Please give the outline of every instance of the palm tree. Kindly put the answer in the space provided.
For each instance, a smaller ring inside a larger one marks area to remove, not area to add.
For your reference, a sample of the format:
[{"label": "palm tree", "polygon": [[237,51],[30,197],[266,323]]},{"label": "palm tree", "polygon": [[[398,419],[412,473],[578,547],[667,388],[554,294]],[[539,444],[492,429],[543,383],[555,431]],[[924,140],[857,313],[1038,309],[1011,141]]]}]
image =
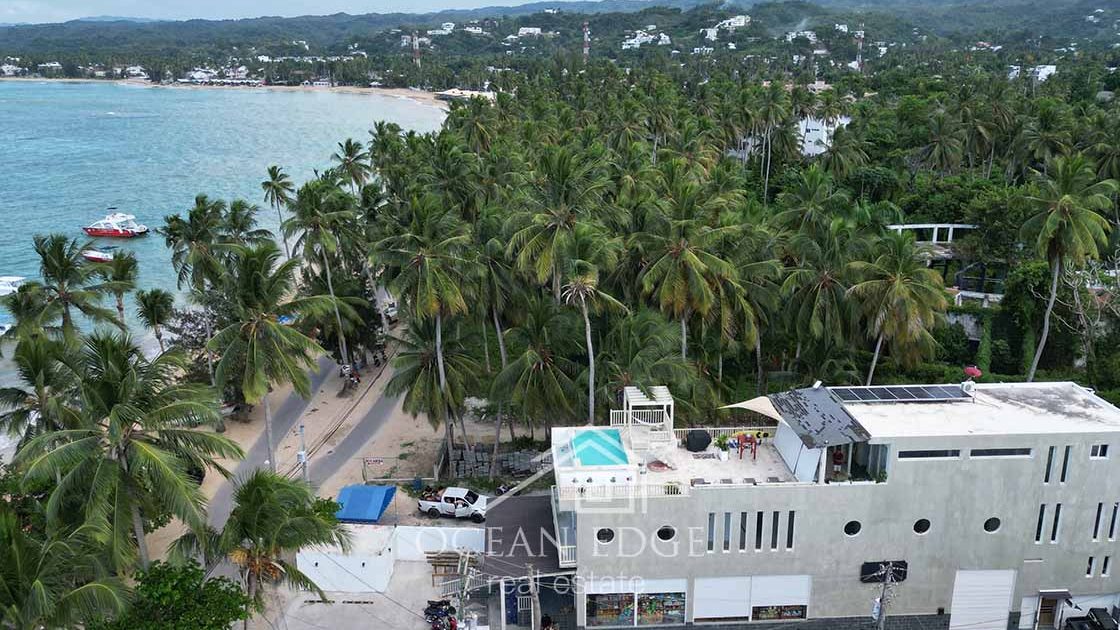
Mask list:
[{"label": "palm tree", "polygon": [[880,241],[881,251],[873,262],[854,261],[850,267],[862,279],[847,290],[861,302],[869,327],[869,332],[877,341],[865,384],[871,385],[884,340],[894,349],[914,348],[920,350],[932,350],[935,344],[930,331],[947,308],[948,302],[940,273],[926,266],[929,251],[915,246],[912,235],[888,233]]},{"label": "palm tree", "polygon": [[758,115],[758,122],[763,131],[763,142],[765,149],[763,157],[764,181],[763,196],[764,202],[769,196],[769,177],[771,168],[772,136],[775,129],[783,124],[790,114],[790,104],[783,85],[779,82],[773,82],[765,92],[759,104]]},{"label": "palm tree", "polygon": [[621,404],[621,393],[625,387],[634,386],[645,388],[655,385],[666,384],[675,389],[685,389],[696,376],[696,372],[679,353],[679,330],[674,324],[665,320],[658,312],[648,309],[643,309],[614,321],[605,338],[599,361],[604,377],[601,381],[600,390],[602,397],[616,404]]},{"label": "palm tree", "polygon": [[394,293],[407,301],[417,321],[435,319],[435,354],[439,384],[445,408],[440,408],[438,418],[444,421],[449,445],[451,437],[450,418],[458,415],[458,407],[450,391],[443,345],[443,318],[466,312],[467,308],[463,289],[465,278],[471,273],[472,263],[465,257],[471,240],[469,229],[453,211],[444,207],[436,196],[427,196],[410,202],[411,221],[401,232],[378,241],[374,247],[376,254],[391,273],[390,284]]},{"label": "palm tree", "polygon": [[95,322],[105,322],[114,321],[113,313],[99,305],[102,296],[110,290],[110,286],[94,283],[99,268],[85,261],[81,254],[90,244],[82,244],[61,234],[53,234],[49,236],[34,236],[34,248],[40,259],[40,272],[47,309],[61,311],[63,333],[72,334],[76,331],[73,321],[72,309],[76,309]]},{"label": "palm tree", "polygon": [[938,171],[942,175],[953,172],[961,162],[965,148],[966,132],[957,120],[951,116],[943,109],[939,109],[929,118],[929,141],[923,150],[925,160],[928,166]]},{"label": "palm tree", "polygon": [[266,240],[271,240],[273,235],[269,230],[258,228],[256,216],[259,211],[259,207],[242,199],[236,199],[230,203],[222,218],[220,229],[223,242],[245,245],[256,244]]},{"label": "palm tree", "polygon": [[281,226],[286,235],[299,235],[295,244],[296,249],[302,251],[305,259],[318,261],[325,275],[338,330],[341,357],[344,364],[350,364],[350,360],[340,307],[334,291],[330,256],[338,251],[341,238],[347,236],[351,225],[357,217],[352,197],[330,182],[321,179],[309,182],[300,188],[294,201],[290,206],[293,215]]},{"label": "palm tree", "polygon": [[[232,302],[234,322],[214,335],[208,345],[209,349],[221,353],[216,372],[218,382],[224,386],[237,378],[236,369],[243,369],[239,386],[246,401],[252,404],[264,403],[269,462],[270,469],[275,471],[276,465],[272,432],[272,412],[267,394],[274,385],[290,383],[303,398],[311,397],[311,386],[307,370],[316,366],[315,358],[324,352],[320,346],[296,327],[282,323],[282,319],[297,318],[302,315],[317,317],[329,312],[336,305],[334,300],[325,296],[295,297],[295,272],[299,264],[299,259],[287,259],[281,263],[279,250],[273,242],[267,242],[253,247],[232,246],[229,273],[225,288]],[[342,305],[351,315],[350,306]]]},{"label": "palm tree", "polygon": [[1106,243],[1110,224],[1100,213],[1113,207],[1111,196],[1118,188],[1116,180],[1098,178],[1095,167],[1091,160],[1079,153],[1068,157],[1057,157],[1050,162],[1045,175],[1035,172],[1038,192],[1027,197],[1038,211],[1022,226],[1021,234],[1024,240],[1033,238],[1038,255],[1047,259],[1051,269],[1051,282],[1041,337],[1027,375],[1028,383],[1033,380],[1048,337],[1052,312],[1057,297],[1058,281],[1065,264],[1081,264],[1087,259],[1096,259],[1099,255],[1099,246]]},{"label": "palm tree", "polygon": [[195,557],[201,552],[208,560],[227,559],[236,566],[246,587],[249,605],[243,627],[247,628],[253,610],[263,610],[265,589],[282,583],[295,588],[314,591],[325,600],[323,591],[289,559],[301,550],[331,546],[348,552],[350,546],[349,531],[333,516],[339,505],[331,501],[317,498],[307,483],[287,478],[274,472],[256,469],[238,483],[233,493],[234,507],[220,533],[211,530],[202,535],[192,532],[177,540],[172,547],[172,557],[179,560]]},{"label": "palm tree", "polygon": [[774,215],[774,221],[778,226],[811,234],[820,234],[826,232],[833,219],[832,211],[849,203],[848,194],[835,188],[832,177],[817,164],[813,164],[799,174],[793,185],[779,195],[778,202],[785,209]]},{"label": "palm tree", "polygon": [[125,310],[124,297],[126,293],[135,290],[139,272],[139,264],[133,252],[122,252],[114,256],[110,261],[100,264],[97,269],[98,273],[106,282],[109,289],[115,297],[119,325],[125,328]]},{"label": "palm tree", "polygon": [[54,337],[59,337],[63,331],[58,327],[61,316],[61,306],[57,301],[51,302],[44,286],[36,281],[24,282],[14,293],[0,297],[0,302],[10,315],[14,323],[9,331],[0,337],[0,340],[17,339],[29,334],[46,333]]},{"label": "palm tree", "polygon": [[14,630],[38,630],[42,628],[75,628],[123,612],[128,603],[127,590],[120,580],[106,575],[106,571],[98,563],[99,553],[89,539],[89,530],[85,529],[69,534],[55,532],[42,539],[28,530],[8,508],[0,508],[0,581],[0,626]]},{"label": "palm tree", "polygon": [[781,287],[781,296],[786,299],[787,321],[800,345],[806,342],[828,342],[842,346],[854,325],[854,302],[847,299],[847,290],[850,285],[851,262],[859,257],[865,244],[849,227],[835,222],[824,234],[816,236],[800,233],[794,236],[790,243],[790,248],[797,265],[790,269]]},{"label": "palm tree", "polygon": [[145,536],[145,512],[153,500],[192,529],[199,530],[205,525],[205,501],[189,470],[211,468],[224,473],[215,457],[241,457],[244,453],[234,442],[218,435],[193,429],[198,425],[219,418],[212,390],[179,383],[186,361],[182,354],[169,351],[149,361],[127,335],[96,333],[85,341],[84,349],[72,368],[80,381],[81,425],[40,435],[28,442],[15,458],[29,482],[58,481],[47,503],[48,521],[54,521],[67,498],[82,497],[84,522],[91,528],[119,573],[130,569],[138,553],[141,566],[147,568],[149,557]]},{"label": "palm tree", "polygon": [[137,315],[144,326],[152,330],[158,342],[161,354],[166,350],[163,339],[163,328],[171,318],[174,308],[174,296],[168,291],[157,288],[138,291],[136,295],[137,309]]},{"label": "palm tree", "polygon": [[367,181],[369,173],[369,166],[367,162],[369,158],[369,154],[362,143],[349,138],[343,142],[338,144],[338,151],[332,155],[332,160],[337,163],[344,180],[350,184],[352,190],[355,194]]},{"label": "palm tree", "polygon": [[[294,187],[289,177],[279,165],[268,166],[268,178],[260,183],[264,194],[265,201],[276,210],[278,219],[278,226],[283,226],[284,218],[281,209],[291,201]],[[284,244],[286,257],[292,257],[286,234],[281,230],[281,234]]]},{"label": "palm tree", "polygon": [[13,358],[20,385],[0,389],[0,428],[9,435],[18,436],[23,443],[41,433],[75,427],[78,423],[78,413],[73,404],[74,393],[78,384],[72,372],[66,367],[68,348],[62,341],[53,340],[41,333],[35,333],[22,336],[16,347]]},{"label": "palm tree", "polygon": [[838,180],[844,180],[858,168],[866,164],[869,158],[866,152],[869,144],[857,135],[856,131],[846,127],[839,127],[834,130],[832,137],[826,150],[821,156],[821,163],[826,171]]},{"label": "palm tree", "polygon": [[585,261],[577,261],[563,289],[564,302],[578,307],[584,321],[586,350],[588,358],[588,425],[594,425],[595,407],[595,360],[590,312],[604,309],[625,312],[626,308],[621,302],[599,288],[598,273],[597,267]]}]

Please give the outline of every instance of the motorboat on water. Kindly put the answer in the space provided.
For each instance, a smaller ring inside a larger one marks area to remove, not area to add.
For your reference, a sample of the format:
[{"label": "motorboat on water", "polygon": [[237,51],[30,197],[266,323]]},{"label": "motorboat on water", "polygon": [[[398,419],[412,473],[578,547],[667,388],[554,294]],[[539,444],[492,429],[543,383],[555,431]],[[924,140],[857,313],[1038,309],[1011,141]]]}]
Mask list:
[{"label": "motorboat on water", "polygon": [[26,278],[17,276],[0,276],[0,297],[15,293],[26,280]]},{"label": "motorboat on water", "polygon": [[82,251],[81,255],[88,261],[96,263],[106,263],[112,261],[114,258],[114,247],[108,247],[100,249],[87,249]]},{"label": "motorboat on water", "polygon": [[131,238],[147,234],[149,230],[148,226],[137,223],[135,215],[113,212],[102,219],[82,228],[85,233],[92,237],[121,238]]}]

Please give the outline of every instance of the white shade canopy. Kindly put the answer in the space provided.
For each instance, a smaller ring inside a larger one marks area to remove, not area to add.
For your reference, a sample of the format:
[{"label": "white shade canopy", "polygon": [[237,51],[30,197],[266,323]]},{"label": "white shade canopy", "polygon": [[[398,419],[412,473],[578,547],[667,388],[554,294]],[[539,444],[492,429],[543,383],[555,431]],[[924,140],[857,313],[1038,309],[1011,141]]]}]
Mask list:
[{"label": "white shade canopy", "polygon": [[775,420],[781,421],[782,417],[771,401],[767,396],[760,396],[752,399],[724,406],[723,409],[729,409],[734,408],[750,410]]}]

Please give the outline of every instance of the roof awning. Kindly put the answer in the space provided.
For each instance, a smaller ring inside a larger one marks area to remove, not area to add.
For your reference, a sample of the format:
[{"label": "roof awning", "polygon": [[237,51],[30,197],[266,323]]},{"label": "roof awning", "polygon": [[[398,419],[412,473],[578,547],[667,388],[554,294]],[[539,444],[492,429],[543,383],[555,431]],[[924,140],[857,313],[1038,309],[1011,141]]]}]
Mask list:
[{"label": "roof awning", "polygon": [[1064,600],[1073,598],[1071,592],[1067,589],[1040,589],[1039,592],[1040,597],[1050,599]]},{"label": "roof awning", "polygon": [[867,441],[872,436],[844,406],[841,400],[827,387],[818,386],[792,390],[760,397],[723,407],[747,409],[787,424],[800,438],[807,448],[813,449]]},{"label": "roof awning", "polygon": [[755,398],[737,403],[726,405],[722,409],[733,409],[731,408],[743,409],[755,412],[778,421],[782,420],[781,415],[767,396],[760,396]]}]

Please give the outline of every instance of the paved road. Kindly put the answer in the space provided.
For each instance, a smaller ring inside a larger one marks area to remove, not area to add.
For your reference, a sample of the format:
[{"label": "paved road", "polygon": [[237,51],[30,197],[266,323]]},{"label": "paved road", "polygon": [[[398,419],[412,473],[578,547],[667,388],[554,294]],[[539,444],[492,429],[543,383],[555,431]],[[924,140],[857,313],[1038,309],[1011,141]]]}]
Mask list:
[{"label": "paved road", "polygon": [[382,393],[369,410],[353,427],[349,434],[338,444],[328,451],[323,449],[310,459],[309,475],[311,483],[314,487],[318,487],[342,467],[349,460],[359,456],[360,450],[384,424],[398,403],[400,397],[387,396]]},{"label": "paved road", "polygon": [[[273,416],[273,432],[274,440],[279,440],[290,431],[310,404],[310,400],[305,400],[293,391],[275,410]],[[209,521],[212,527],[219,529],[223,526],[232,508],[231,502],[233,485],[231,481],[225,481],[208,504]],[[244,459],[235,467],[233,480],[237,480],[253,469],[264,466],[268,456],[265,431],[247,451]],[[336,367],[335,363],[328,355],[320,359],[318,372],[311,373],[311,392],[316,392]]]}]

